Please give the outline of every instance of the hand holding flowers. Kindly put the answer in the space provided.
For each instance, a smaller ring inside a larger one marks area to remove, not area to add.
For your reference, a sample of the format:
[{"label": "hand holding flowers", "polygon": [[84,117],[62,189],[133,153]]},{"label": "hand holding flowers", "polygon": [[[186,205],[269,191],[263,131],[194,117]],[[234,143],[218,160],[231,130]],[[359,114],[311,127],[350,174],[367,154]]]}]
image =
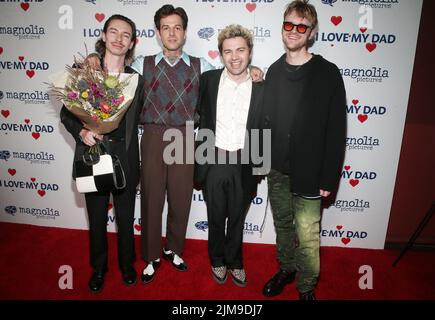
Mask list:
[{"label": "hand holding flowers", "polygon": [[55,96],[64,103],[68,110],[81,120],[85,128],[99,134],[103,134],[108,133],[116,129],[128,108],[133,100],[138,80],[138,76],[134,74],[112,74],[105,71],[98,71],[88,64],[75,62],[76,68],[67,66],[66,71],[50,76],[52,82],[50,86],[53,91]]}]

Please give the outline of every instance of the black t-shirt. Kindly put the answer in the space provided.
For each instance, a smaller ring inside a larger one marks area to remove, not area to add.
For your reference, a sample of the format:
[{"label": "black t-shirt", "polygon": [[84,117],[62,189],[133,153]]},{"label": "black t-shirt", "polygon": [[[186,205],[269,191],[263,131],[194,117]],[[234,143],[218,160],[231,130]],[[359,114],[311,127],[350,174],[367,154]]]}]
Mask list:
[{"label": "black t-shirt", "polygon": [[303,103],[301,99],[305,84],[306,76],[310,68],[311,63],[315,59],[315,55],[305,64],[297,66],[288,64],[285,59],[285,54],[273,70],[269,70],[266,79],[266,87],[274,88],[274,92],[278,89],[279,94],[275,94],[267,101],[271,101],[271,106],[266,106],[266,108],[273,108],[272,117],[273,124],[272,137],[272,168],[282,173],[289,174],[290,168],[290,144],[292,123],[297,120],[297,113],[299,108],[303,107]]}]

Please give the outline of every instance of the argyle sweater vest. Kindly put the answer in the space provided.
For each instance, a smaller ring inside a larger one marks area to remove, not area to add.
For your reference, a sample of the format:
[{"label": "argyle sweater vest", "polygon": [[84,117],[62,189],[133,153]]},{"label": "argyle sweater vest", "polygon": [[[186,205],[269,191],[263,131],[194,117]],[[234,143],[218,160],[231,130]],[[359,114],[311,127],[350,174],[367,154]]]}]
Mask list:
[{"label": "argyle sweater vest", "polygon": [[172,67],[163,59],[155,66],[155,56],[145,56],[143,67],[144,89],[144,107],[143,107],[140,120],[142,124],[157,124],[172,127],[185,125],[185,121],[194,121],[194,117],[199,91],[199,80],[201,75],[199,58],[189,56],[191,65],[189,66],[182,60]]}]

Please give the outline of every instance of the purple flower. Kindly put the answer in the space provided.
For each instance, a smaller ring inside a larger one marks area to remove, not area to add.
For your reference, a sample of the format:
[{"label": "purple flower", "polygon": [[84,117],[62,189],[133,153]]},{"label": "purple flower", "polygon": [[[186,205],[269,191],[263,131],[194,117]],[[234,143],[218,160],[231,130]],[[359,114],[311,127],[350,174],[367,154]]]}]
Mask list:
[{"label": "purple flower", "polygon": [[75,100],[78,98],[78,94],[76,92],[72,91],[70,92],[68,92],[67,97],[68,99]]}]

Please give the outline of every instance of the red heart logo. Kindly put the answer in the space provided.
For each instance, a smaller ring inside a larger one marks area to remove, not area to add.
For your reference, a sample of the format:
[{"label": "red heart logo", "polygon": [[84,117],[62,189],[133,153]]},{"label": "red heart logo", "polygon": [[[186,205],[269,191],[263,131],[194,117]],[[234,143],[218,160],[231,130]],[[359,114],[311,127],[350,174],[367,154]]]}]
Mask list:
[{"label": "red heart logo", "polygon": [[368,115],[358,115],[358,117],[357,117],[360,122],[362,123],[366,121],[368,119]]},{"label": "red heart logo", "polygon": [[346,171],[350,169],[352,167],[348,165],[347,165],[345,166],[344,167],[344,168]]},{"label": "red heart logo", "polygon": [[363,27],[361,27],[360,30],[363,34],[364,33],[367,31],[367,28]]},{"label": "red heart logo", "polygon": [[36,132],[32,132],[32,137],[36,140],[40,137],[40,133]]},{"label": "red heart logo", "polygon": [[95,19],[99,22],[103,21],[105,17],[105,14],[103,13],[96,13],[95,15]]},{"label": "red heart logo", "polygon": [[42,197],[45,196],[46,192],[45,190],[38,190],[37,193],[40,194],[38,195]]},{"label": "red heart logo", "polygon": [[332,16],[330,19],[331,22],[336,26],[342,22],[342,17],[340,16]]},{"label": "red heart logo", "polygon": [[256,4],[254,3],[250,3],[246,4],[246,9],[250,12],[254,11],[256,8]]},{"label": "red heart logo", "polygon": [[24,56],[20,56],[17,58],[21,61],[25,60],[24,59]]},{"label": "red heart logo", "polygon": [[29,3],[21,3],[20,5],[23,10],[26,11],[27,11],[29,7]]},{"label": "red heart logo", "polygon": [[371,52],[378,46],[374,43],[367,43],[366,45],[366,49],[370,52]]},{"label": "red heart logo", "polygon": [[208,56],[213,59],[214,59],[219,56],[219,51],[215,51],[212,50],[208,51]]},{"label": "red heart logo", "polygon": [[357,179],[350,179],[349,182],[352,187],[354,187],[359,184],[359,180]]},{"label": "red heart logo", "polygon": [[24,119],[24,121],[27,125],[30,121],[30,119],[26,119],[28,118]]},{"label": "red heart logo", "polygon": [[141,231],[141,226],[137,224],[135,224],[134,227],[137,231]]},{"label": "red heart logo", "polygon": [[35,75],[35,71],[33,70],[28,70],[27,69],[26,74],[29,78],[31,78]]},{"label": "red heart logo", "polygon": [[10,112],[9,110],[1,110],[1,114],[6,118],[9,116]]},{"label": "red heart logo", "polygon": [[37,181],[36,180],[36,178],[32,177],[29,179],[33,182]]},{"label": "red heart logo", "polygon": [[139,37],[138,39],[137,37],[135,43],[136,41],[136,45],[137,45],[139,41]]},{"label": "red heart logo", "polygon": [[343,244],[347,245],[351,240],[350,238],[342,238],[341,240]]},{"label": "red heart logo", "polygon": [[339,230],[341,230],[343,226],[342,225],[338,225],[335,227]]},{"label": "red heart logo", "polygon": [[8,172],[11,176],[14,176],[16,173],[16,169],[12,169],[10,168],[9,167]]},{"label": "red heart logo", "polygon": [[352,102],[353,105],[357,105],[359,102],[359,100],[357,99],[353,99]]},{"label": "red heart logo", "polygon": [[113,204],[111,203],[109,203],[108,206],[108,210],[111,210],[113,208]]},{"label": "red heart logo", "polygon": [[4,48],[0,47],[0,56],[3,52],[3,49]]}]

